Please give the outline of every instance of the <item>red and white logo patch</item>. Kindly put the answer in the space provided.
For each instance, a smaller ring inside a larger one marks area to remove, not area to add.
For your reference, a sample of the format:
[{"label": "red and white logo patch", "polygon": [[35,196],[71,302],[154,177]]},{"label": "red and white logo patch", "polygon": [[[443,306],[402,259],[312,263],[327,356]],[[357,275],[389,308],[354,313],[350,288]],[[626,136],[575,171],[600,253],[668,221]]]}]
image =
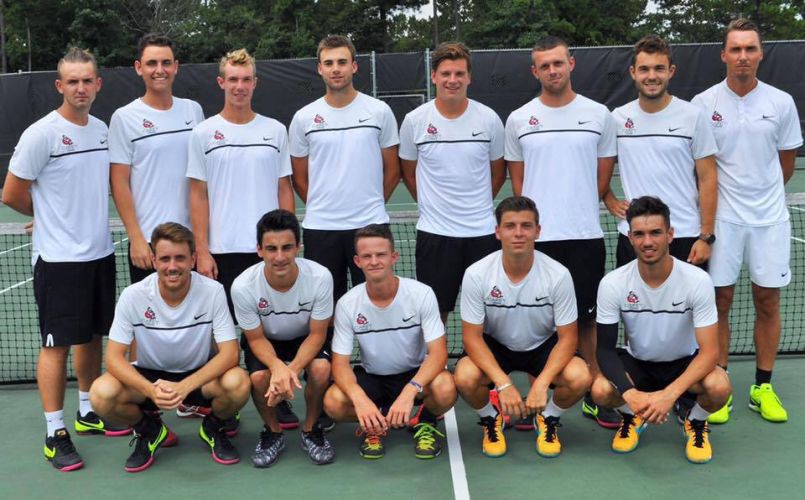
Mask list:
[{"label": "red and white logo patch", "polygon": [[499,299],[503,297],[502,293],[497,286],[493,286],[492,290],[490,292],[490,297],[497,299]]},{"label": "red and white logo patch", "polygon": [[629,304],[635,304],[639,303],[639,299],[637,295],[632,291],[629,291],[626,300]]},{"label": "red and white logo patch", "polygon": [[627,118],[626,123],[625,121],[624,127],[627,129],[634,129],[634,123],[631,118]]},{"label": "red and white logo patch", "polygon": [[147,119],[143,119],[142,126],[146,129],[150,129],[154,128],[154,124],[148,120]]},{"label": "red and white logo patch", "polygon": [[711,117],[711,120],[715,122],[719,122],[723,121],[723,117],[722,116],[718,111],[714,111]]},{"label": "red and white logo patch", "polygon": [[356,322],[359,325],[366,325],[368,322],[367,318],[363,315],[360,313],[357,315]]},{"label": "red and white logo patch", "polygon": [[434,135],[438,134],[438,129],[431,123],[429,123],[427,128],[426,130],[428,135]]},{"label": "red and white logo patch", "polygon": [[320,125],[325,123],[325,119],[321,116],[322,115],[316,114],[313,119],[314,123]]},{"label": "red and white logo patch", "polygon": [[258,309],[262,311],[268,309],[270,306],[270,304],[265,298],[261,297],[260,298],[257,305]]},{"label": "red and white logo patch", "polygon": [[62,139],[61,140],[62,144],[67,146],[71,146],[73,145],[73,141],[67,136],[66,135],[62,135]]},{"label": "red and white logo patch", "polygon": [[148,307],[144,313],[144,317],[149,320],[155,320],[156,316],[153,310],[149,307]]},{"label": "red and white logo patch", "polygon": [[224,134],[217,130],[216,130],[214,134],[214,139],[217,141],[221,141],[225,139],[225,138]]},{"label": "red and white logo patch", "polygon": [[539,121],[536,117],[532,115],[529,120],[528,122],[529,126],[535,126],[539,125],[540,122]]}]

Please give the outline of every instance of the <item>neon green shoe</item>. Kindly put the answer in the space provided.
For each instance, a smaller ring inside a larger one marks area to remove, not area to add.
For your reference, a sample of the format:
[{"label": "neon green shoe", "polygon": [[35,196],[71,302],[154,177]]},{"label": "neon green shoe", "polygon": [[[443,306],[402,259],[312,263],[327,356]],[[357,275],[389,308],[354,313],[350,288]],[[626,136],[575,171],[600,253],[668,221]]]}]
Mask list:
[{"label": "neon green shoe", "polygon": [[750,388],[750,397],[749,408],[761,414],[762,418],[768,421],[780,423],[788,421],[788,415],[779,398],[774,391],[771,383],[765,383],[758,386],[753,384]]},{"label": "neon green shoe", "polygon": [[713,413],[706,419],[709,424],[724,424],[728,422],[730,417],[730,414],[733,408],[733,397],[731,393],[726,403],[722,408],[717,411]]}]

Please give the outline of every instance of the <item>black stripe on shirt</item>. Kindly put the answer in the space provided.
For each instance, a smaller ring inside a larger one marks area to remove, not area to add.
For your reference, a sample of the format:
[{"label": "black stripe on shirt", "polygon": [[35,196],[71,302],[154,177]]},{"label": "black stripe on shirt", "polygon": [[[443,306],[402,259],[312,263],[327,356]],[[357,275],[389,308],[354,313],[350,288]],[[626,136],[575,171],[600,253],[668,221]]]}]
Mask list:
[{"label": "black stripe on shirt", "polygon": [[279,151],[278,147],[270,144],[227,144],[223,145],[217,146],[207,150],[204,154],[206,155],[218,149],[230,147],[242,148],[253,147],[269,147],[275,149],[278,153]]},{"label": "black stripe on shirt", "polygon": [[534,134],[555,133],[578,132],[583,132],[592,133],[600,136],[602,133],[594,130],[584,129],[557,129],[553,130],[540,130],[528,132],[519,136],[518,139],[521,139],[526,136]]},{"label": "black stripe on shirt", "polygon": [[518,307],[538,308],[545,307],[552,307],[554,303],[534,304],[523,304],[519,302],[513,305],[493,304],[485,304],[486,307],[498,308],[511,309]]},{"label": "black stripe on shirt", "polygon": [[658,311],[650,310],[635,310],[621,309],[621,313],[640,313],[663,314],[683,314],[689,311],[692,311],[692,308],[688,307],[683,310],[656,310]]},{"label": "black stripe on shirt", "polygon": [[398,327],[389,328],[383,329],[372,330],[360,331],[354,331],[354,334],[359,335],[371,333],[379,333],[391,331],[410,329],[418,327],[421,327],[421,323],[419,324],[414,324]]},{"label": "black stripe on shirt", "polygon": [[146,325],[142,323],[133,324],[132,327],[142,327],[149,330],[158,330],[163,331],[176,330],[187,329],[202,325],[212,324],[211,319],[210,321],[200,322],[189,325],[185,325],[172,327],[155,327]]},{"label": "black stripe on shirt", "polygon": [[437,140],[427,141],[416,143],[416,146],[419,146],[427,144],[442,143],[491,143],[491,139],[465,139],[461,140]]},{"label": "black stripe on shirt", "polygon": [[296,311],[290,311],[286,312],[282,311],[278,312],[272,311],[267,312],[269,313],[264,313],[258,312],[258,315],[261,316],[266,317],[272,315],[272,314],[277,315],[294,315],[299,314],[303,312],[312,312],[312,309],[300,309]]},{"label": "black stripe on shirt", "polygon": [[331,132],[349,130],[353,129],[368,128],[373,128],[379,131],[382,129],[376,125],[358,125],[356,126],[345,127],[337,128],[331,128],[313,129],[306,132],[305,135],[306,136],[312,133],[321,132]]},{"label": "black stripe on shirt", "polygon": [[180,129],[168,131],[154,133],[135,138],[130,141],[132,143],[149,138],[168,134],[172,134],[192,131],[192,128],[188,128],[184,129]]},{"label": "black stripe on shirt", "polygon": [[101,151],[108,151],[108,147],[103,148],[99,148],[84,150],[68,152],[60,154],[50,155],[50,158],[58,158],[71,155],[81,154],[94,152]]},{"label": "black stripe on shirt", "polygon": [[667,137],[680,138],[690,140],[693,138],[689,136],[680,135],[676,134],[663,134],[659,133],[657,134],[650,134],[628,135],[617,135],[617,138],[634,138],[657,137]]}]

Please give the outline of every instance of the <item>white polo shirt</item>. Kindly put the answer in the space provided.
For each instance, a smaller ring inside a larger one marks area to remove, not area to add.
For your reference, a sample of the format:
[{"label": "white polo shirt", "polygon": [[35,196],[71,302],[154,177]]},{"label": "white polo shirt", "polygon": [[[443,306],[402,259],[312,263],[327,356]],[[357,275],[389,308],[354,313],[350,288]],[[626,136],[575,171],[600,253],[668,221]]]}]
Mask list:
[{"label": "white polo shirt", "polygon": [[359,92],[354,100],[345,107],[337,108],[330,106],[323,97],[309,104],[296,112],[289,128],[291,156],[308,158],[308,188],[305,217],[302,224],[304,228],[327,230],[345,230],[363,227],[372,223],[387,223],[389,218],[384,205],[383,174],[384,170],[381,150],[399,144],[396,119],[386,103]]},{"label": "white polo shirt", "polygon": [[599,219],[598,170],[598,158],[616,157],[617,151],[615,124],[607,107],[578,94],[569,104],[558,108],[546,106],[537,97],[511,113],[506,123],[505,160],[524,162],[524,177],[522,195],[534,200],[540,213],[541,241],[603,238]]},{"label": "white polo shirt", "polygon": [[[645,196],[659,197],[670,207],[671,223],[677,237],[697,237],[700,233],[701,223],[699,209],[699,197],[695,161],[717,153],[717,146],[706,116],[694,105],[673,96],[670,102],[663,110],[653,113],[648,113],[642,110],[637,99],[614,110],[612,114],[617,126],[618,165],[626,201]],[[617,229],[624,235],[628,234],[629,227],[627,221],[621,220]]]},{"label": "white polo shirt", "polygon": [[597,322],[603,324],[616,324],[622,319],[628,335],[626,348],[631,355],[639,360],[655,362],[671,361],[695,354],[698,347],[694,329],[714,325],[718,321],[714,286],[708,274],[700,268],[674,258],[672,272],[663,284],[657,288],[651,288],[644,282],[639,273],[637,259],[607,274],[600,282],[597,303]]},{"label": "white polo shirt", "polygon": [[31,190],[36,222],[33,229],[32,260],[34,264],[39,256],[46,262],[86,262],[106,257],[113,252],[108,216],[109,190],[109,177],[108,128],[102,121],[90,115],[86,126],[79,126],[67,120],[56,111],[52,111],[26,129],[20,138],[9,163],[9,171],[18,178],[33,181]]},{"label": "white polo shirt", "polygon": [[483,331],[511,350],[521,352],[536,349],[556,332],[557,326],[567,325],[577,320],[577,307],[572,278],[569,272],[563,265],[535,249],[532,268],[526,278],[518,283],[512,283],[503,268],[501,249],[472,264],[467,270],[462,281],[461,306],[461,319],[468,323],[485,326]]},{"label": "white polo shirt", "polygon": [[186,177],[188,141],[192,128],[204,120],[201,106],[195,101],[174,97],[172,107],[167,110],[154,109],[146,104],[139,98],[116,110],[112,116],[109,129],[109,153],[111,162],[130,166],[130,184],[137,220],[144,237],[149,241],[154,227],[165,222],[176,222],[190,228],[189,203],[189,184]]},{"label": "white polo shirt", "polygon": [[214,253],[255,253],[255,227],[262,215],[279,207],[278,184],[281,178],[291,175],[291,168],[286,129],[279,121],[257,114],[253,120],[245,124],[234,124],[217,115],[207,119],[192,130],[188,146],[187,177],[207,182],[209,201],[209,252]]},{"label": "white polo shirt", "polygon": [[451,119],[443,117],[436,107],[434,101],[427,102],[405,116],[400,131],[400,159],[417,161],[416,176],[418,205],[420,212],[417,229],[431,233],[454,237],[476,237],[494,233],[495,224],[491,180],[490,162],[502,158],[504,154],[504,128],[501,120],[492,109],[474,100],[469,100],[467,109],[459,118]]},{"label": "white polo shirt", "polygon": [[779,159],[779,151],[796,149],[803,144],[799,118],[793,99],[790,95],[761,81],[747,95],[740,97],[732,91],[724,80],[696,96],[691,101],[702,109],[712,128],[718,147],[717,159],[718,169],[718,202],[716,218],[730,223],[751,226],[772,225],[790,219],[786,208],[782,168]]}]

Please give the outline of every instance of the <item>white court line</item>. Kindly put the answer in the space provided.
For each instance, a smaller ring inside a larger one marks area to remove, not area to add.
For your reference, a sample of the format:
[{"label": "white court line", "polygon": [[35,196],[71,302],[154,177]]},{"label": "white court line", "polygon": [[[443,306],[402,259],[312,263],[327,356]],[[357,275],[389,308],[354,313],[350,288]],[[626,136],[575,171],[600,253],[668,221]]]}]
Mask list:
[{"label": "white court line", "polygon": [[448,447],[454,495],[455,500],[469,500],[470,498],[465,468],[463,460],[461,446],[458,434],[455,410],[453,408],[443,415],[447,434]]},{"label": "white court line", "polygon": [[4,255],[11,252],[25,248],[31,245],[31,243],[28,243],[2,251],[0,251],[0,255]]},{"label": "white court line", "polygon": [[33,280],[33,277],[27,279],[16,284],[6,288],[0,291],[0,295],[5,293],[18,287],[24,285]]}]

